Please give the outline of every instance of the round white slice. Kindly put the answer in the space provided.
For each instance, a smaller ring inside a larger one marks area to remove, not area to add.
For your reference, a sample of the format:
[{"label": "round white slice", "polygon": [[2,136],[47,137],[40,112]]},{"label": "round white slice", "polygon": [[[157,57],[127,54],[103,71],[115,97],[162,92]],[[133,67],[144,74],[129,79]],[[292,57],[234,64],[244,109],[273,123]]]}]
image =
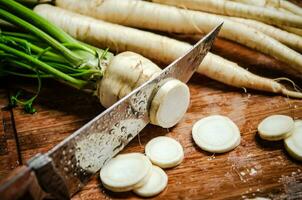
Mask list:
[{"label": "round white slice", "polygon": [[295,120],[294,123],[295,127],[300,126],[302,126],[302,120]]},{"label": "round white slice", "polygon": [[170,168],[179,165],[182,161],[184,157],[184,153],[181,144],[177,141],[169,137],[164,136],[160,136],[153,139],[148,142],[145,148],[145,152],[148,158],[150,159],[152,163],[162,168]]},{"label": "round white slice", "polygon": [[138,184],[143,181],[150,171],[152,167],[152,164],[148,158],[144,155],[140,153],[130,153],[128,154],[123,154],[119,155],[112,159],[101,169],[100,173],[100,177],[104,187],[110,190],[118,192],[130,191]]},{"label": "round white slice", "polygon": [[166,187],[168,183],[168,177],[164,171],[160,168],[157,166],[153,166],[151,175],[147,182],[141,187],[133,190],[137,195],[144,197],[149,197],[154,196],[158,194],[163,191]]},{"label": "round white slice", "polygon": [[285,144],[285,147],[288,153],[294,158],[298,160],[302,161],[302,125],[297,125],[299,126],[295,126],[293,130],[290,132],[292,133],[289,137],[284,140]]},{"label": "round white slice", "polygon": [[192,131],[193,140],[200,148],[206,151],[214,153],[223,153],[231,150],[238,146],[241,138],[239,129],[235,123],[227,117],[219,115],[214,115],[203,118],[194,124]]},{"label": "round white slice", "polygon": [[163,84],[158,90],[152,100],[150,110],[150,117],[151,123],[160,126],[164,128],[169,128],[175,125],[181,120],[188,108],[190,100],[190,94],[188,86],[184,83],[176,79],[172,79]]},{"label": "round white slice", "polygon": [[284,115],[272,115],[268,117],[267,117],[263,120],[262,120],[258,126],[258,131],[261,138],[267,140],[271,141],[275,141],[284,139],[290,135],[292,130],[294,126],[294,122],[292,118],[288,116]]}]

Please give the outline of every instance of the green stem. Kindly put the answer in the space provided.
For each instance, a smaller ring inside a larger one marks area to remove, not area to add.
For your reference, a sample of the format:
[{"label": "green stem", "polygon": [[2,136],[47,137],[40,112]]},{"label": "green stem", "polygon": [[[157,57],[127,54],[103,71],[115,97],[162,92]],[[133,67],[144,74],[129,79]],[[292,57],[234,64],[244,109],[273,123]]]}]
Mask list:
[{"label": "green stem", "polygon": [[27,46],[31,49],[30,50],[40,55],[41,59],[44,60],[51,61],[55,62],[66,63],[66,61],[63,57],[58,55],[54,53],[41,48],[36,45],[31,43],[24,39],[22,39],[12,36],[1,36],[3,37],[9,41],[13,41],[19,43],[29,45]]},{"label": "green stem", "polygon": [[64,64],[52,62],[45,62],[49,65],[61,71],[68,73],[77,73],[85,71],[81,69],[78,69],[72,68]]},{"label": "green stem", "polygon": [[18,2],[28,7],[34,7],[36,5],[43,3],[50,3],[53,1],[49,0],[15,0]]},{"label": "green stem", "polygon": [[1,34],[5,36],[11,36],[27,40],[28,41],[42,42],[40,41],[42,40],[38,40],[40,39],[36,37],[25,33],[14,32],[2,31]]},{"label": "green stem", "polygon": [[[60,52],[73,64],[77,67],[82,65],[84,60],[57,41],[53,38],[44,32],[27,22],[19,18],[4,10],[0,8],[0,16],[4,18],[4,19],[25,29],[29,31],[45,41],[55,49],[56,49]],[[4,1],[0,1],[1,2],[12,2],[12,0],[6,0]]]},{"label": "green stem", "polygon": [[52,75],[42,74],[44,75],[39,75],[39,76],[35,74],[25,74],[11,71],[3,70],[3,72],[9,74],[13,75],[18,76],[29,78],[39,78],[37,77],[44,78],[53,78],[53,77]]},{"label": "green stem", "polygon": [[13,0],[0,0],[0,5],[2,5],[9,9],[9,11],[13,12],[14,13],[18,16],[27,21],[29,21],[35,26],[49,34],[61,42],[66,43],[71,43],[77,41],[74,39],[62,30],[56,26],[54,26],[48,21],[34,12],[30,9],[17,2]]},{"label": "green stem", "polygon": [[31,66],[25,63],[15,60],[8,59],[7,62],[11,64],[15,67],[22,69],[26,69],[32,71],[32,72],[36,72],[35,68],[34,68]]},{"label": "green stem", "polygon": [[79,89],[83,88],[87,83],[87,82],[82,80],[76,79],[58,70],[39,60],[31,56],[26,54],[23,52],[10,47],[4,44],[1,44],[0,42],[0,49],[14,55],[27,61],[32,64],[36,67],[42,71],[46,72],[51,74],[57,78],[65,81],[71,85]]}]

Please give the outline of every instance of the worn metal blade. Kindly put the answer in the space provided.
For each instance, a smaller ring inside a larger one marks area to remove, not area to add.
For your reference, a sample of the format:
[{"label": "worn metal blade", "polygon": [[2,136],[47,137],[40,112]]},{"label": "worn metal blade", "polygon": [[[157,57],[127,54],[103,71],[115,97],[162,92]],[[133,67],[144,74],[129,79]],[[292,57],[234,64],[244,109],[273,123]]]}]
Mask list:
[{"label": "worn metal blade", "polygon": [[29,166],[34,169],[38,178],[40,184],[45,191],[53,194],[56,198],[67,199],[76,192],[108,161],[114,156],[149,123],[149,108],[152,96],[156,88],[164,81],[171,78],[176,78],[186,83],[195,71],[209,50],[222,25],[220,25],[198,42],[191,50],[164,69],[161,74],[139,87],[78,130],[64,140],[48,152],[37,156],[29,161]]}]

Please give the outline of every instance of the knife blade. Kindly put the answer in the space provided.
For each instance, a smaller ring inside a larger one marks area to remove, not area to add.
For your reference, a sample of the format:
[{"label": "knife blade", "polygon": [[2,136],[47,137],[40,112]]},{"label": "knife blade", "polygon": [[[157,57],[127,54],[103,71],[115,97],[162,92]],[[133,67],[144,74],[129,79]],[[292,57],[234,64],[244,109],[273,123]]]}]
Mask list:
[{"label": "knife blade", "polygon": [[[72,195],[83,187],[88,181],[103,165],[124,148],[127,143],[132,139],[150,122],[149,115],[149,107],[154,93],[160,85],[168,79],[175,78],[187,83],[209,50],[222,25],[222,24],[214,29],[193,46],[191,50],[181,57],[176,60],[167,67],[156,77],[148,81],[117,102],[112,106],[65,139],[45,154],[39,154],[28,161],[28,168],[33,171],[38,181],[39,185],[45,193],[49,194],[58,199],[69,199]],[[32,176],[29,170],[26,169],[15,177],[22,177],[22,173]],[[10,184],[5,184],[0,187],[0,194],[5,191]]]}]

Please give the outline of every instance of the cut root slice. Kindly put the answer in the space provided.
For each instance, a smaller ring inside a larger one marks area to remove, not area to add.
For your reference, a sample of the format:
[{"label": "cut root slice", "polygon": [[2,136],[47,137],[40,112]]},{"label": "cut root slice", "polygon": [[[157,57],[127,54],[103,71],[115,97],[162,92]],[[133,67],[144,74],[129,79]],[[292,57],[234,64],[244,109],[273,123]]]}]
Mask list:
[{"label": "cut root slice", "polygon": [[145,152],[147,156],[151,161],[154,164],[162,168],[169,168],[174,167],[180,164],[184,158],[184,154],[183,149],[180,143],[177,141],[169,137],[164,136],[160,136],[153,139],[148,142],[145,148]]},{"label": "cut root slice", "polygon": [[202,119],[195,123],[192,130],[192,134],[194,142],[202,149],[209,152],[216,153],[223,153],[232,150],[240,144],[240,138],[241,138],[239,129],[234,122],[227,117],[219,115],[214,115],[212,116],[206,117]]},{"label": "cut root slice", "polygon": [[190,94],[188,86],[184,83],[175,79],[173,79],[166,82],[159,88],[154,97],[151,104],[150,113],[150,117],[151,123],[160,126],[164,128],[169,128],[173,126],[181,120],[188,108],[190,100]]},{"label": "cut root slice", "polygon": [[282,115],[271,115],[259,123],[258,127],[258,131],[261,138],[267,140],[271,141],[275,141],[284,139],[290,135],[291,131],[294,126],[294,122],[292,118],[288,116]]},{"label": "cut root slice", "polygon": [[284,140],[285,146],[286,149],[289,154],[294,158],[298,160],[302,161],[302,126],[301,121],[300,119],[297,125],[295,122],[295,126],[294,128],[291,132],[291,135],[287,138]]},{"label": "cut root slice", "polygon": [[295,127],[302,126],[302,120],[296,120],[295,119],[294,124]]},{"label": "cut root slice", "polygon": [[152,165],[149,159],[145,155],[138,153],[131,153],[127,154],[122,154],[112,159],[101,169],[100,173],[100,177],[104,187],[112,191],[116,192],[120,192],[129,191],[146,183],[149,175],[150,175],[150,170],[152,169]]},{"label": "cut root slice", "polygon": [[153,166],[152,168],[150,177],[146,183],[141,187],[133,190],[137,195],[144,197],[149,197],[154,196],[158,194],[163,191],[166,187],[168,183],[168,177],[164,171],[160,168],[156,166]]}]

